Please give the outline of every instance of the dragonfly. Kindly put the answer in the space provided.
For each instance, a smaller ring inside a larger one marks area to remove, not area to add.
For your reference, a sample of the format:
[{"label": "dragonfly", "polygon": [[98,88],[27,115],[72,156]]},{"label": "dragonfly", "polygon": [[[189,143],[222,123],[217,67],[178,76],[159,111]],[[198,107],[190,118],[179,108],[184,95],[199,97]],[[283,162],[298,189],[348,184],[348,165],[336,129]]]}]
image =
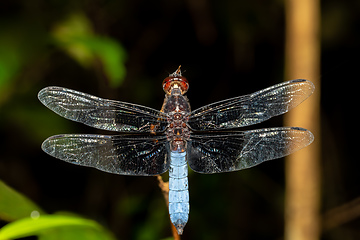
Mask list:
[{"label": "dragonfly", "polygon": [[302,79],[287,81],[253,93],[216,102],[191,111],[189,100],[185,95],[189,87],[188,80],[181,74],[180,65],[177,70],[164,79],[162,85],[165,92],[165,99],[160,111],[148,107],[130,103],[100,98],[84,93],[66,88],[53,86],[42,89],[38,94],[39,99],[46,107],[63,117],[99,129],[118,132],[112,135],[88,134],[66,134],[51,136],[42,143],[42,148],[47,154],[70,163],[96,168],[106,172],[123,175],[142,176],[154,176],[169,172],[168,208],[171,222],[176,227],[178,234],[182,234],[189,217],[188,165],[194,172],[206,174],[229,172],[250,168],[266,161],[283,157],[312,144],[314,137],[310,131],[299,127],[277,127],[243,131],[239,128],[259,123],[287,112],[301,103],[313,93],[315,88],[312,82]]}]

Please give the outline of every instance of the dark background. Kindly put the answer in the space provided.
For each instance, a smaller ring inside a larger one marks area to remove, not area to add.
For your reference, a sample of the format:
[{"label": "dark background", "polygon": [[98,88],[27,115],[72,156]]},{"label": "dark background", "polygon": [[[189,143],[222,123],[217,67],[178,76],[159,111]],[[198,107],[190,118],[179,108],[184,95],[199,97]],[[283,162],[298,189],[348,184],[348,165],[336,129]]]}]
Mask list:
[{"label": "dark background", "polygon": [[[190,85],[188,96],[193,109],[220,100],[250,93],[283,81],[284,67],[284,2],[259,0],[249,1],[164,1],[128,1],[102,0],[86,1],[25,0],[21,1],[0,1],[0,179],[27,196],[50,213],[62,210],[74,212],[96,220],[108,228],[120,239],[159,239],[171,236],[166,206],[155,177],[128,177],[109,174],[93,169],[72,165],[46,155],[40,148],[42,141],[52,135],[64,133],[96,133],[100,131],[61,118],[43,106],[37,99],[37,93],[41,88],[52,85],[67,87],[102,97],[140,104],[157,109],[161,108],[164,95],[161,86],[162,80],[181,65]],[[355,0],[338,1],[331,0],[321,2],[321,88],[315,91],[321,91],[322,171],[322,213],[359,197],[359,164],[356,144],[358,144],[358,102],[360,38],[360,2]],[[190,197],[190,218],[183,235],[185,239],[283,239],[284,221],[284,159],[278,159],[241,172],[207,175],[201,175],[190,171],[189,181]],[[117,87],[113,87],[111,80],[100,68],[83,66],[51,40],[55,25],[67,18],[70,14],[82,14],[89,22],[95,35],[106,36],[118,42],[126,53],[126,77]],[[360,239],[360,220],[356,219],[323,233],[322,239]],[[282,117],[277,117],[255,128],[282,126]]]}]

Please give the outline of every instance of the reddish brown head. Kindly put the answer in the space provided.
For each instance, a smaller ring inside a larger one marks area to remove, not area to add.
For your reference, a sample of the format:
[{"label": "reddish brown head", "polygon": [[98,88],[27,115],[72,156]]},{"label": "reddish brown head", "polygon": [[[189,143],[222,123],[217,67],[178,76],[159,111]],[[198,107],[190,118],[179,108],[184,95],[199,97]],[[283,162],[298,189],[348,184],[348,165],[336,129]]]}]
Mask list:
[{"label": "reddish brown head", "polygon": [[181,69],[180,71],[181,64],[178,69],[173,73],[168,76],[170,77],[165,78],[163,82],[163,91],[164,89],[165,93],[170,94],[172,89],[175,88],[175,87],[180,89],[181,90],[181,94],[185,94],[187,91],[189,87],[189,85],[187,79],[181,75]]}]

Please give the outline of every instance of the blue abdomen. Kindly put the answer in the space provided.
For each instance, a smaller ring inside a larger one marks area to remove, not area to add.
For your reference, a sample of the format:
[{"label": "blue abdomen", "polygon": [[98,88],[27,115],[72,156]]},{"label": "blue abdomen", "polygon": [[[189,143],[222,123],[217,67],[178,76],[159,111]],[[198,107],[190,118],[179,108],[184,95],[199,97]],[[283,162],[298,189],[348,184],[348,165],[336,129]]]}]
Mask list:
[{"label": "blue abdomen", "polygon": [[189,212],[189,203],[188,180],[188,170],[186,158],[186,152],[171,152],[170,155],[171,161],[169,171],[169,212],[171,221],[177,229],[178,233],[181,234],[188,220]]}]

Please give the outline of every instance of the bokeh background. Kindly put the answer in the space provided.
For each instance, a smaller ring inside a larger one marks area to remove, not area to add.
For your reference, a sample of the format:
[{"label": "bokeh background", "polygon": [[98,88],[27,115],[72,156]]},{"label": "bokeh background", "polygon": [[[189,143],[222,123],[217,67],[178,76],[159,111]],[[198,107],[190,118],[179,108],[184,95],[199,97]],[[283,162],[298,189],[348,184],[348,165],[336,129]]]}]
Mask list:
[{"label": "bokeh background", "polygon": [[[285,14],[283,0],[225,1],[200,0],[196,1],[91,0],[75,1],[65,0],[1,1],[0,7],[0,180],[33,201],[48,213],[67,211],[96,221],[112,232],[117,239],[164,239],[172,237],[166,205],[155,177],[130,177],[114,175],[66,163],[46,155],[40,148],[42,141],[52,135],[64,133],[105,133],[62,118],[44,107],[37,99],[38,90],[52,85],[70,88],[102,97],[140,104],[157,109],[161,108],[164,96],[161,81],[180,65],[190,84],[188,96],[193,109],[220,100],[250,93],[283,81],[284,75]],[[321,92],[321,137],[322,141],[321,178],[321,214],[357,199],[360,195],[358,140],[358,115],[360,35],[360,1],[352,0],[341,1],[330,0],[321,2],[321,89],[315,89]],[[201,175],[190,171],[189,179],[190,199],[190,217],[182,239],[284,239],[284,159],[279,159],[239,172],[210,175]],[[321,239],[360,239],[360,221],[356,214],[343,223],[321,232]],[[282,126],[282,117],[277,117],[253,128]],[[2,227],[9,221],[0,215]]]}]

